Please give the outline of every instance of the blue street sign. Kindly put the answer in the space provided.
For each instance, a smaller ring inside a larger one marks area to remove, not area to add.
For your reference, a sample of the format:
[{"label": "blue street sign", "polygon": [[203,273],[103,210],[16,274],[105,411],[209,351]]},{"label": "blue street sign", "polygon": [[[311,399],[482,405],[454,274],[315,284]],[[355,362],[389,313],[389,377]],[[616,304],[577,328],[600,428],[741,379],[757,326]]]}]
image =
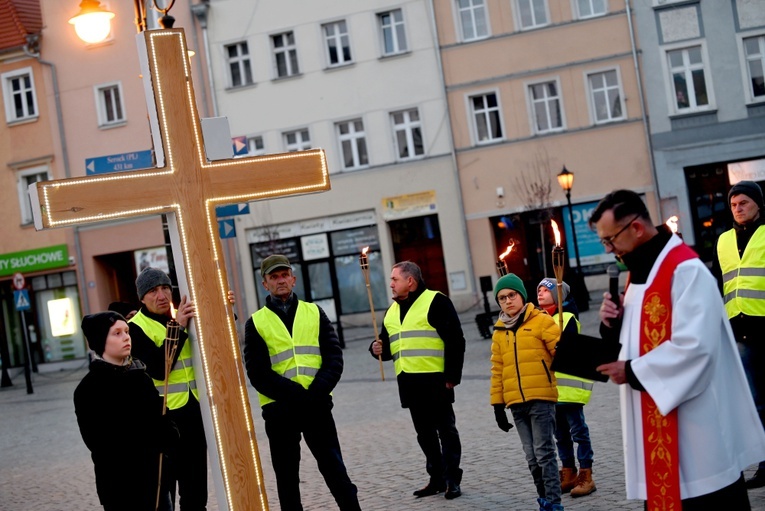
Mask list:
[{"label": "blue street sign", "polygon": [[[601,264],[606,264],[614,262],[614,254],[607,254],[596,233],[589,226],[588,222],[593,211],[597,205],[598,201],[574,204],[572,209],[580,257],[582,266]],[[568,206],[561,209],[567,243],[566,252],[571,266],[576,265],[575,250]]]},{"label": "blue street sign", "polygon": [[18,312],[23,311],[30,310],[31,307],[29,299],[28,291],[26,288],[21,290],[14,290],[14,299],[15,307]]},{"label": "blue street sign", "polygon": [[236,232],[234,223],[234,219],[225,219],[223,220],[218,220],[219,228],[219,234],[221,239],[230,238],[236,238]]},{"label": "blue street sign", "polygon": [[246,136],[239,136],[237,137],[232,137],[233,151],[234,156],[248,155],[248,149],[247,140]]},{"label": "blue street sign", "polygon": [[220,206],[216,207],[216,216],[220,218],[223,217],[228,217],[250,213],[249,205],[247,202],[242,204],[233,204],[224,206]]},{"label": "blue street sign", "polygon": [[155,164],[152,150],[147,150],[104,156],[85,159],[86,174],[89,175],[153,168]]}]

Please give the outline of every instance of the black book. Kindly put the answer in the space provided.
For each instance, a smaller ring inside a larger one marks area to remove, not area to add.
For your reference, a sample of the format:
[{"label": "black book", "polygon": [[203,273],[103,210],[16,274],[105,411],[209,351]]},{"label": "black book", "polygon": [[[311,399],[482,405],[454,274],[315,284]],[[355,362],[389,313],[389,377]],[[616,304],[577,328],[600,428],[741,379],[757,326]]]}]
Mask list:
[{"label": "black book", "polygon": [[600,338],[579,334],[558,342],[556,349],[556,354],[553,360],[551,368],[555,371],[579,377],[602,382],[608,381],[608,377],[596,371],[595,368],[603,364],[609,363],[617,360],[621,347],[620,342],[606,341]]}]

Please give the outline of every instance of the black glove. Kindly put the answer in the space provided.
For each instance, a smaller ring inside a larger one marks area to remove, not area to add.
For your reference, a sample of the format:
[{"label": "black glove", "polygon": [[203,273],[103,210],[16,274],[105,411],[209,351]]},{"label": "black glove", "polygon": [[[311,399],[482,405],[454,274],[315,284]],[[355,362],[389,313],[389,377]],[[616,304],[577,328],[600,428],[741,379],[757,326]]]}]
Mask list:
[{"label": "black glove", "polygon": [[506,415],[505,408],[503,404],[493,404],[495,417],[498,427],[505,432],[507,432],[514,427],[508,420]]}]

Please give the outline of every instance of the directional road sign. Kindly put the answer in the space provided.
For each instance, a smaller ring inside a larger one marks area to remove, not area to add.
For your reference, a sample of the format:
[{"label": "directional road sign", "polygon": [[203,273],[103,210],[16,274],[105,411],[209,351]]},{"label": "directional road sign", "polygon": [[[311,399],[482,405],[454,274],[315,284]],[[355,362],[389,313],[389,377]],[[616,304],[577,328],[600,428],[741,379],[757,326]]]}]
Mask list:
[{"label": "directional road sign", "polygon": [[219,234],[222,239],[228,238],[232,238],[236,237],[236,232],[235,228],[234,219],[224,219],[222,220],[218,220],[219,228]]},{"label": "directional road sign", "polygon": [[139,151],[112,155],[90,158],[85,159],[86,174],[89,175],[116,172],[150,168],[155,166],[152,150]]},{"label": "directional road sign", "polygon": [[236,204],[221,206],[216,207],[216,216],[220,218],[224,217],[228,217],[250,213],[249,205],[247,202],[242,204]]},{"label": "directional road sign", "polygon": [[232,137],[233,151],[235,156],[239,156],[248,154],[248,149],[247,140],[246,136]]},{"label": "directional road sign", "polygon": [[25,311],[31,308],[29,299],[28,290],[23,289],[21,290],[14,290],[14,299],[15,307],[17,311]]}]

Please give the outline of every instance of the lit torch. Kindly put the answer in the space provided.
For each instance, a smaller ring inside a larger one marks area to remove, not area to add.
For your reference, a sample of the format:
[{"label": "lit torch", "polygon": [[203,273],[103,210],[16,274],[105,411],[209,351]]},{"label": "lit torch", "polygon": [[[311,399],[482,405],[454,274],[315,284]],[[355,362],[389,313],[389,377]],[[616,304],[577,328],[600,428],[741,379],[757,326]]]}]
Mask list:
[{"label": "lit torch", "polygon": [[558,311],[559,326],[562,334],[563,328],[563,312],[562,308],[563,304],[563,286],[564,258],[564,251],[561,245],[561,234],[558,226],[555,220],[551,220],[552,227],[554,232],[555,241],[555,245],[552,250],[552,262],[555,276],[557,283]]},{"label": "lit torch", "polygon": [[[180,331],[180,325],[175,319],[177,311],[171,303],[170,308],[171,318],[166,325],[166,336],[164,341],[165,361],[165,375],[163,385],[163,396],[162,415],[166,415],[167,405],[167,399],[169,379],[170,372],[172,371],[173,362],[178,347]],[[155,507],[159,509],[159,503],[161,486],[163,454],[160,451],[159,458],[159,471],[157,493]]]},{"label": "lit torch", "polygon": [[673,234],[676,234],[682,238],[682,236],[678,231],[678,221],[679,219],[677,215],[672,215],[674,216],[669,217],[665,223],[666,226],[670,229]]},{"label": "lit torch", "polygon": [[[369,276],[369,263],[367,253],[369,249],[369,245],[362,250],[362,251],[359,257],[359,261],[362,272],[364,276],[367,292],[375,338],[376,341],[379,337],[374,305]],[[382,381],[385,381],[382,359],[381,353],[378,357],[381,377]]]},{"label": "lit torch", "polygon": [[498,258],[496,265],[500,278],[508,273],[507,263],[506,265],[505,259],[510,253],[514,246],[514,242],[510,242],[507,248]]}]

